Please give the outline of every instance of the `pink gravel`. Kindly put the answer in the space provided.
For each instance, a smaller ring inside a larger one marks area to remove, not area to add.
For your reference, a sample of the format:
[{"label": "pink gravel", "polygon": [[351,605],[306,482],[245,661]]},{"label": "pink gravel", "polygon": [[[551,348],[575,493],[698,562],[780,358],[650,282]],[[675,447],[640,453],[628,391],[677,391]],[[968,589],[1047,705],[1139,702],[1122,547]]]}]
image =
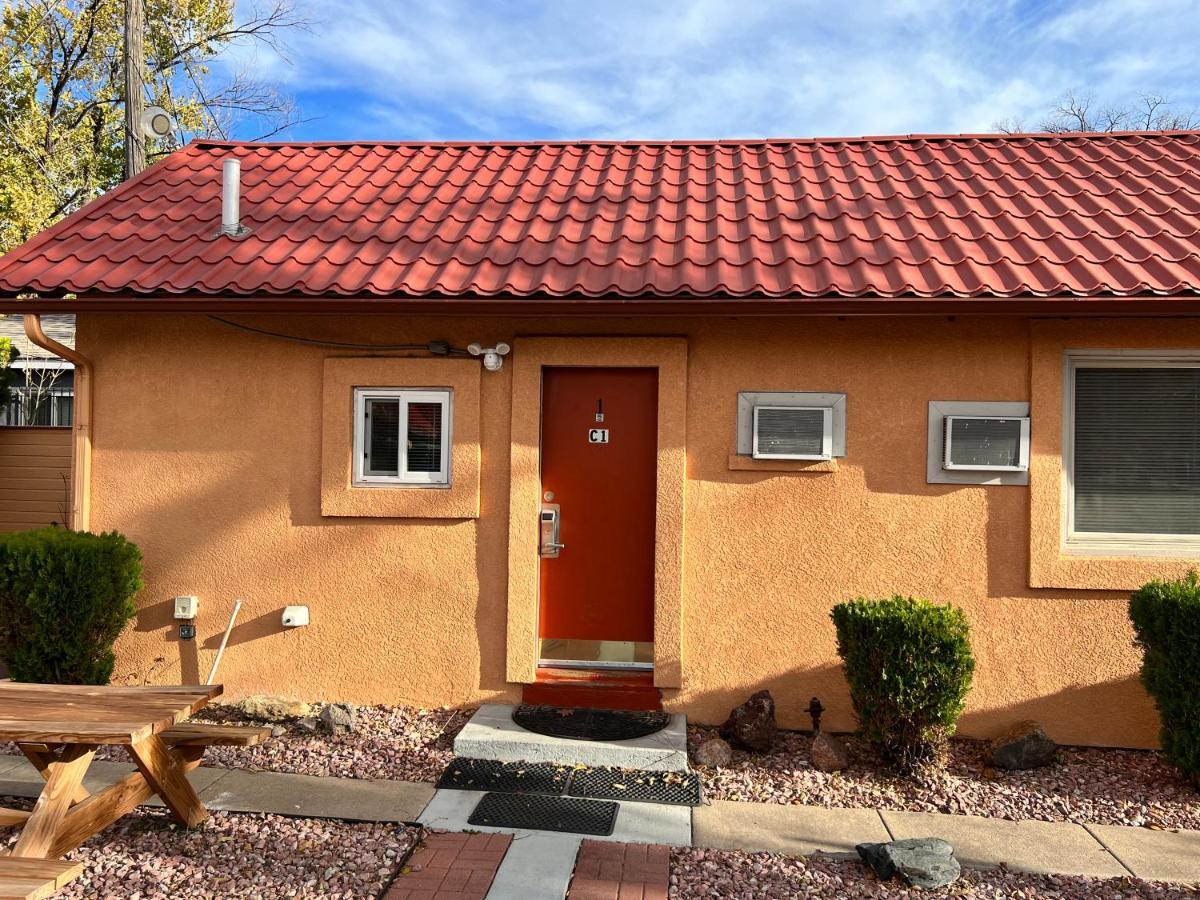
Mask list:
[{"label": "pink gravel", "polygon": [[[410,707],[364,706],[356,709],[356,730],[342,735],[305,732],[294,722],[277,723],[285,732],[251,748],[211,747],[205,753],[204,764],[219,767],[365,779],[374,778],[423,782],[435,782],[454,757],[453,740],[472,715],[473,709],[419,709]],[[200,711],[194,720],[227,723],[255,722],[233,706],[213,704]]]},{"label": "pink gravel", "polygon": [[[215,812],[199,829],[181,830],[164,810],[141,808],[89,840],[67,858],[84,863],[84,875],[59,892],[55,898],[131,898],[135,900],[167,900],[173,898],[279,898],[318,896],[334,898],[372,898],[379,894],[417,841],[419,830],[405,827],[264,815]],[[0,847],[16,839],[16,830],[0,828]],[[3,805],[29,808],[29,801],[5,799]]]},{"label": "pink gravel", "polygon": [[1097,879],[1078,876],[1042,876],[999,869],[983,871],[965,869],[961,878],[947,888],[931,891],[909,888],[896,879],[889,883],[880,882],[861,862],[822,856],[798,858],[772,854],[692,849],[674,849],[671,856],[670,897],[679,900],[714,898],[745,900],[784,900],[788,898],[931,898],[946,897],[1003,900],[1022,898],[1057,898],[1079,900],[1130,898],[1195,898],[1200,890],[1187,886],[1143,881],[1135,878]]},{"label": "pink gravel", "polygon": [[[847,735],[852,762],[848,770],[827,775],[809,766],[810,736],[801,732],[781,732],[773,751],[757,755],[735,749],[731,766],[718,769],[697,768],[703,774],[706,797],[716,799],[839,807],[864,807],[977,815],[1013,820],[1034,820],[1172,828],[1200,829],[1200,794],[1171,767],[1159,752],[1077,747],[1062,747],[1058,764],[1017,773],[990,769],[986,764],[986,741],[952,740],[946,774],[931,782],[918,784],[889,776],[863,741]],[[716,735],[715,729],[694,726],[689,729],[689,749]]]}]

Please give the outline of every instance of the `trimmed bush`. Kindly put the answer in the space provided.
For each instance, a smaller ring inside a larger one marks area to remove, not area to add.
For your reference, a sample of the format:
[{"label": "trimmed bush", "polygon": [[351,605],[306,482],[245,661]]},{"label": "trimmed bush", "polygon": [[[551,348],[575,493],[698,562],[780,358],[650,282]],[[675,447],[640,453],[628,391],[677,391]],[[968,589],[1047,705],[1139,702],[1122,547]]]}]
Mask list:
[{"label": "trimmed bush", "polygon": [[946,742],[954,730],[970,686],[975,665],[969,641],[969,628],[963,610],[950,606],[939,606],[925,600],[897,595],[883,600],[857,599],[835,606],[831,614],[837,631],[838,650],[863,735],[906,775],[942,761]]},{"label": "trimmed bush", "polygon": [[1200,577],[1194,569],[1184,578],[1171,581],[1154,580],[1140,588],[1130,596],[1129,613],[1136,635],[1136,644],[1143,652],[1141,682],[1157,704],[1161,719],[1161,742],[1166,758],[1200,789],[1200,683],[1197,678],[1197,667],[1200,663]]},{"label": "trimmed bush", "polygon": [[132,598],[141,587],[142,561],[139,549],[116,532],[98,535],[55,528],[0,535],[0,659],[16,681],[73,684],[105,684],[110,680],[115,660],[112,644],[137,613]]}]

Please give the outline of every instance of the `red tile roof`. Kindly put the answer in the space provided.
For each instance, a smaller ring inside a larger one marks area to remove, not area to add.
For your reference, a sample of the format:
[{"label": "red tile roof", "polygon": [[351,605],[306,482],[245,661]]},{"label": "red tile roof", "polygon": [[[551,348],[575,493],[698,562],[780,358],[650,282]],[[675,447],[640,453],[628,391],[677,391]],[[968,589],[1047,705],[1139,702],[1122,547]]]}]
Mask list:
[{"label": "red tile roof", "polygon": [[[1155,134],[926,136],[687,143],[310,144],[192,143],[0,260],[0,294],[41,293],[256,296],[455,297],[1057,297],[1200,294],[1200,131]],[[219,236],[221,161],[231,155],[242,159],[242,217],[252,231],[240,240]]]}]

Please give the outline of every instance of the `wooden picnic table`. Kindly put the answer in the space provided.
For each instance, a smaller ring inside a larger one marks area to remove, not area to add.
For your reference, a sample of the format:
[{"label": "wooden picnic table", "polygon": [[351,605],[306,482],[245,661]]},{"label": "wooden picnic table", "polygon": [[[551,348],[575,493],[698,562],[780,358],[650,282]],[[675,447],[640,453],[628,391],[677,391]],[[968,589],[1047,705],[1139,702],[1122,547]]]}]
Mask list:
[{"label": "wooden picnic table", "polygon": [[[188,827],[196,827],[209,815],[184,773],[198,765],[205,748],[203,744],[168,745],[161,734],[193,714],[222,692],[221,685],[148,686],[144,687],[50,685],[0,682],[0,741],[14,741],[47,781],[32,812],[0,808],[0,825],[18,825],[22,829],[11,856],[58,859],[157,794],[178,821]],[[99,746],[124,746],[137,768],[129,776],[92,795],[82,786],[84,778]]]}]

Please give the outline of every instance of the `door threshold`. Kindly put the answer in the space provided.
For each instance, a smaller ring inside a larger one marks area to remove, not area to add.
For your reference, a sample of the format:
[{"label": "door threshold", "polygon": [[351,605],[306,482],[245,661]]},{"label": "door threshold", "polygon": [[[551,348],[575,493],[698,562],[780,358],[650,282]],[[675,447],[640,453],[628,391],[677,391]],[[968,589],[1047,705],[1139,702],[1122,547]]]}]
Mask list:
[{"label": "door threshold", "polygon": [[635,672],[651,672],[655,669],[653,663],[607,661],[570,660],[552,659],[542,659],[538,661],[538,669],[598,670],[618,672],[622,671]]}]

